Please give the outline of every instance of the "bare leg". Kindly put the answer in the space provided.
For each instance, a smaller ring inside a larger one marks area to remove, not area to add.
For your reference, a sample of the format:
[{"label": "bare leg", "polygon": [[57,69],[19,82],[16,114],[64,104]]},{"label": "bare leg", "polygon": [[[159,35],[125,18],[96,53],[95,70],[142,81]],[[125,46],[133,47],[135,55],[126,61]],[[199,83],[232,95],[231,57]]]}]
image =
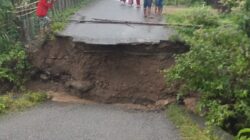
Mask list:
[{"label": "bare leg", "polygon": [[126,0],[119,0],[125,4]]},{"label": "bare leg", "polygon": [[147,14],[147,8],[144,8],[144,17],[145,17],[149,16]]},{"label": "bare leg", "polygon": [[129,0],[128,4],[129,2],[129,6],[130,4],[132,7],[133,3],[133,0]]},{"label": "bare leg", "polygon": [[140,0],[136,0],[138,6],[139,4],[140,6]]},{"label": "bare leg", "polygon": [[151,7],[148,7],[148,16],[152,15],[151,14]]},{"label": "bare leg", "polygon": [[163,9],[164,8],[159,8],[158,13],[160,15],[162,15]]}]

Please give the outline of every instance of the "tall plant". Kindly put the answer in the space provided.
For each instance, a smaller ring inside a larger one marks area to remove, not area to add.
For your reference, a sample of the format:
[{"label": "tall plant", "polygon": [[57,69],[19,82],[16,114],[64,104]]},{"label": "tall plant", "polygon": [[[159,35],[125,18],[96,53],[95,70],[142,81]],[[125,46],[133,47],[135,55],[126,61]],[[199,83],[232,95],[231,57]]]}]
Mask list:
[{"label": "tall plant", "polygon": [[[203,28],[199,29],[177,29],[179,33],[179,38],[192,47],[189,52],[176,57],[176,65],[170,69],[166,71],[166,78],[172,83],[178,82],[178,84],[182,82],[182,88],[181,92],[186,93],[192,92],[193,93],[198,93],[201,98],[200,103],[200,111],[207,116],[210,124],[217,125],[232,133],[236,134],[242,128],[250,126],[250,77],[250,38],[246,35],[247,30],[239,27],[239,20],[231,21],[231,15],[227,14],[220,15],[212,10],[210,12],[203,8],[204,9],[197,9],[185,11],[181,14],[168,15],[168,21],[203,25]],[[242,11],[237,11],[238,16],[242,14]],[[229,24],[225,26],[225,22]]]},{"label": "tall plant", "polygon": [[18,33],[17,29],[18,29],[17,25],[15,23],[15,18],[12,13],[13,13],[13,7],[11,1],[7,0],[2,0],[0,4],[0,83],[3,83],[7,81],[12,84],[17,86],[20,87],[24,80],[23,81],[23,77],[26,67],[26,55],[24,50],[22,46],[18,41]]}]

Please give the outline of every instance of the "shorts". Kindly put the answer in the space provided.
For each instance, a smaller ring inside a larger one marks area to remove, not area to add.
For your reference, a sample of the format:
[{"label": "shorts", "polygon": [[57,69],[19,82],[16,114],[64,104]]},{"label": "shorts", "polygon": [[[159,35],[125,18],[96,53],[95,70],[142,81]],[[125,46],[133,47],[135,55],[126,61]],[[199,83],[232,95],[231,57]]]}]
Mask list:
[{"label": "shorts", "polygon": [[40,27],[44,28],[44,27],[48,26],[51,22],[51,19],[47,16],[43,17],[39,17],[39,21]]},{"label": "shorts", "polygon": [[155,0],[155,6],[161,8],[163,8],[163,0]]},{"label": "shorts", "polygon": [[144,0],[144,8],[151,8],[152,4],[152,0]]}]

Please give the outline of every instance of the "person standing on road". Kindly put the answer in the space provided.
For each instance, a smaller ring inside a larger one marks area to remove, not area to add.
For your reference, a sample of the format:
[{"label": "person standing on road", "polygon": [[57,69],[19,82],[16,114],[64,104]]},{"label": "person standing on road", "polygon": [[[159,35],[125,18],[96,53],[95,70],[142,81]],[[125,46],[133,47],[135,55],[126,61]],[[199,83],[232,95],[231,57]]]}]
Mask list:
[{"label": "person standing on road", "polygon": [[124,5],[126,2],[126,0],[120,0]]},{"label": "person standing on road", "polygon": [[152,0],[144,0],[144,17],[147,17],[151,15],[151,12]]},{"label": "person standing on road", "polygon": [[155,0],[155,14],[158,15],[162,15],[163,7],[163,0]]},{"label": "person standing on road", "polygon": [[37,5],[36,14],[39,19],[40,23],[40,27],[44,28],[48,26],[51,22],[51,19],[47,16],[48,10],[52,8],[53,4],[57,1],[55,0],[39,0],[38,4]]},{"label": "person standing on road", "polygon": [[[140,6],[140,0],[136,0],[137,8],[141,7]],[[132,6],[134,2],[134,0],[129,0],[129,2],[128,3]]]}]

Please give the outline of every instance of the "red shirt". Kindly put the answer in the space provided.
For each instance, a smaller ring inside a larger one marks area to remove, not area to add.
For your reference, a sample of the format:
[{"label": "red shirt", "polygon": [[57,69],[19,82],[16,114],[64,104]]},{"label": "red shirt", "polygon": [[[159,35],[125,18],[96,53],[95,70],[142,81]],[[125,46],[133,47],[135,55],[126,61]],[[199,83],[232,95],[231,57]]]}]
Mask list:
[{"label": "red shirt", "polygon": [[38,4],[37,5],[36,15],[39,17],[43,17],[47,15],[48,10],[52,7],[53,3],[48,3],[47,0],[39,0]]}]

